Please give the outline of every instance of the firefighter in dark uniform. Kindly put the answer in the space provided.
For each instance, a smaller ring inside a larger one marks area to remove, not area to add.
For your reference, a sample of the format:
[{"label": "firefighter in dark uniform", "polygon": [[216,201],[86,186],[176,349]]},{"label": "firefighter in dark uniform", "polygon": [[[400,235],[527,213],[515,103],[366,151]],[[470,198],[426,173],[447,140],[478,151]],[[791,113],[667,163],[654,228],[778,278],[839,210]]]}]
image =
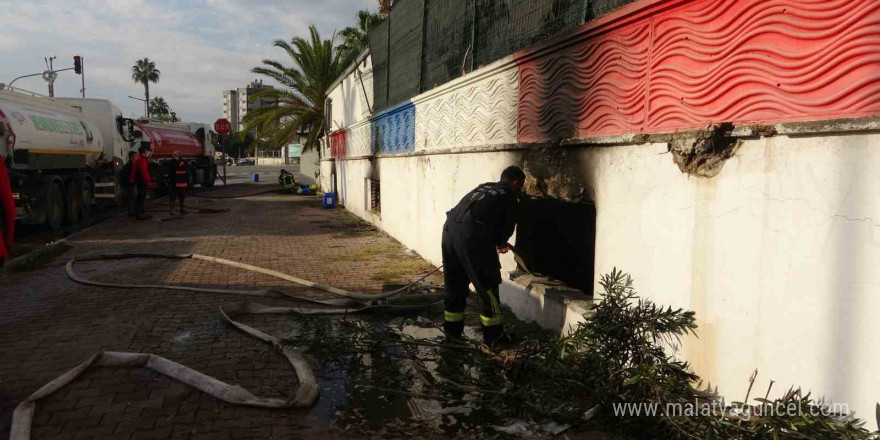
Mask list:
[{"label": "firefighter in dark uniform", "polygon": [[284,169],[282,169],[278,178],[278,181],[282,188],[282,193],[294,193],[294,188],[296,183],[293,174]]},{"label": "firefighter in dark uniform", "polygon": [[186,161],[181,159],[181,155],[179,151],[174,151],[173,158],[169,163],[167,172],[168,180],[169,214],[173,214],[175,202],[176,198],[179,202],[179,209],[180,215],[185,215],[184,203],[189,182],[189,165]]},{"label": "firefighter in dark uniform", "polygon": [[488,346],[494,346],[505,338],[500,307],[499,288],[501,281],[498,253],[505,253],[510,250],[508,240],[514,231],[517,219],[518,199],[524,185],[525,173],[518,167],[512,166],[504,169],[499,182],[482,184],[465,196],[452,210],[448,211],[442,234],[442,256],[444,268],[445,297],[444,330],[448,338],[461,339],[464,327],[466,300],[469,290],[468,284],[472,283],[481,300],[481,319],[484,341]]}]

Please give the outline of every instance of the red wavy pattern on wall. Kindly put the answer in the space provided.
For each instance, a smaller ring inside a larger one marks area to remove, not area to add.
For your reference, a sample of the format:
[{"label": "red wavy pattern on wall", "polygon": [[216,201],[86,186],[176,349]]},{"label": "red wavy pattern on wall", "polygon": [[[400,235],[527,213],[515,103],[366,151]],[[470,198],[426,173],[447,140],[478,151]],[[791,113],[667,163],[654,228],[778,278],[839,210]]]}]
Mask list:
[{"label": "red wavy pattern on wall", "polygon": [[329,134],[330,153],[332,158],[340,158],[345,157],[346,130],[339,130]]},{"label": "red wavy pattern on wall", "polygon": [[[880,115],[880,0],[697,0],[609,32],[593,32],[593,36],[576,43],[574,47],[520,63],[520,93],[518,105],[518,137],[523,142],[623,133],[660,132],[702,126],[714,122],[759,123]],[[604,51],[628,60],[624,63],[602,62],[610,57]],[[647,33],[651,35],[646,46],[640,38]],[[637,115],[639,108],[645,110],[646,117]],[[637,62],[648,56],[646,63]]]},{"label": "red wavy pattern on wall", "polygon": [[645,116],[644,105],[650,38],[650,26],[646,23],[637,23],[552,54],[520,64],[520,83],[517,112],[518,120],[518,137],[521,142],[534,142],[551,139],[581,137],[583,133],[607,133],[628,132],[643,126]]},{"label": "red wavy pattern on wall", "polygon": [[859,116],[880,113],[880,3],[875,0],[738,0],[710,0],[688,5],[677,12],[656,17],[649,97],[649,129],[695,126],[710,121],[755,122]]}]

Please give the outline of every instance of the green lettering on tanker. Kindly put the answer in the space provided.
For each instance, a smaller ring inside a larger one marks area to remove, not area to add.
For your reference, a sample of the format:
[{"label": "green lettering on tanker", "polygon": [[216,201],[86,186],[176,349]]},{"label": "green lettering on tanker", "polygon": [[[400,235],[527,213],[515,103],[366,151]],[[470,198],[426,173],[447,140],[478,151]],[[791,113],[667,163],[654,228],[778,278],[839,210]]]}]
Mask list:
[{"label": "green lettering on tanker", "polygon": [[81,125],[75,122],[62,121],[50,118],[39,116],[29,115],[29,117],[33,123],[36,130],[41,131],[63,134],[70,134],[82,136],[86,135]]},{"label": "green lettering on tanker", "polygon": [[81,125],[79,123],[73,122],[67,122],[70,132],[70,133],[81,136],[85,136],[86,134],[83,130]]}]

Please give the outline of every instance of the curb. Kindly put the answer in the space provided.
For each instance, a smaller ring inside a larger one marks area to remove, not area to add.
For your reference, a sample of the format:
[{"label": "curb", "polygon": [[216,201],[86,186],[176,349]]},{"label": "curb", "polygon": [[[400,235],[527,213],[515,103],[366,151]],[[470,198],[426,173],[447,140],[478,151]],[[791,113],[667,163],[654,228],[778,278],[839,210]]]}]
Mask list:
[{"label": "curb", "polygon": [[58,241],[37,248],[11,260],[6,263],[1,270],[4,272],[25,272],[35,270],[52,261],[72,248],[72,246],[62,241]]}]

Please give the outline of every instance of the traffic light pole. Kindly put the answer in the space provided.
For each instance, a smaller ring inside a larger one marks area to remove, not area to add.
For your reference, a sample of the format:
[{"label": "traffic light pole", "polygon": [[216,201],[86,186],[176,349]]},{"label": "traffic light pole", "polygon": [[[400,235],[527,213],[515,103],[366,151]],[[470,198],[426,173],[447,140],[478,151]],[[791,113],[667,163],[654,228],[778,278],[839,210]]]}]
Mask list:
[{"label": "traffic light pole", "polygon": [[85,98],[85,94],[84,75],[84,58],[80,57],[81,69],[80,74],[82,83],[81,94],[82,92],[82,97]]}]

